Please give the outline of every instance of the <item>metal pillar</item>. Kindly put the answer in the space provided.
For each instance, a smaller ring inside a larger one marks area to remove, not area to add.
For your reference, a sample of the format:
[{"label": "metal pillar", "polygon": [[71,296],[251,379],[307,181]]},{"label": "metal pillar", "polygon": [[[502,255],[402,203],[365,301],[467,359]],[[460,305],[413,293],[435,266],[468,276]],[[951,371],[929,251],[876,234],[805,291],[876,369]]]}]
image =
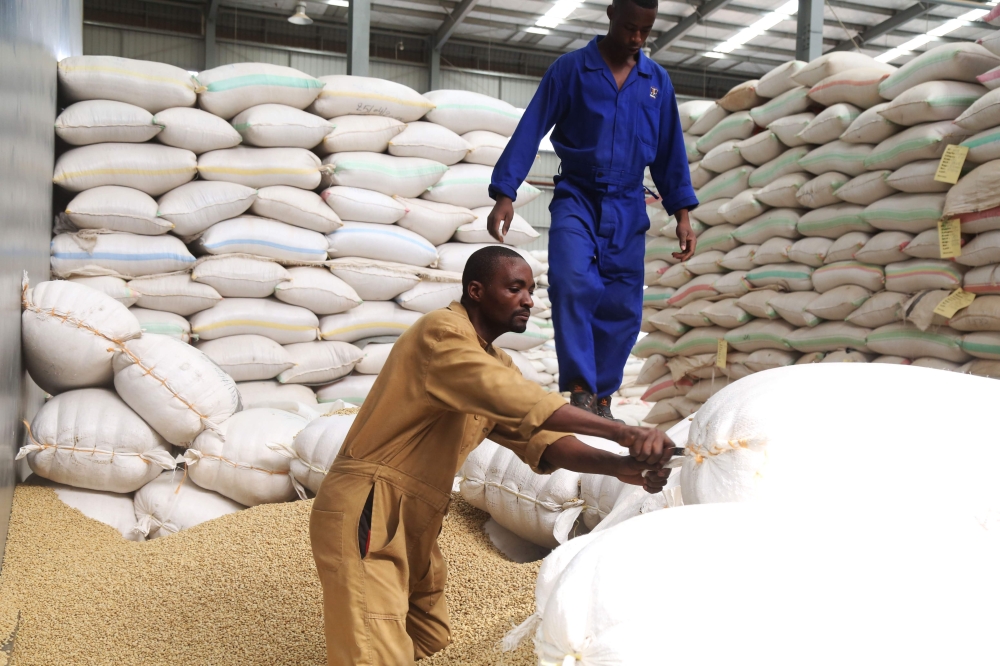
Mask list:
[{"label": "metal pillar", "polygon": [[219,4],[219,0],[211,0],[206,17],[205,26],[205,69],[211,69],[219,65],[216,41],[216,20]]},{"label": "metal pillar", "polygon": [[348,11],[347,68],[347,74],[358,76],[369,76],[370,20],[371,12],[370,0],[350,0]]},{"label": "metal pillar", "polygon": [[798,5],[796,45],[796,60],[808,62],[822,55],[823,49],[823,30],[824,22],[823,11],[824,5],[823,0],[799,0]]},{"label": "metal pillar", "polygon": [[433,38],[429,42],[428,46],[429,58],[429,85],[428,90],[436,90],[441,89],[441,79],[440,64],[441,54],[440,50],[434,47]]}]

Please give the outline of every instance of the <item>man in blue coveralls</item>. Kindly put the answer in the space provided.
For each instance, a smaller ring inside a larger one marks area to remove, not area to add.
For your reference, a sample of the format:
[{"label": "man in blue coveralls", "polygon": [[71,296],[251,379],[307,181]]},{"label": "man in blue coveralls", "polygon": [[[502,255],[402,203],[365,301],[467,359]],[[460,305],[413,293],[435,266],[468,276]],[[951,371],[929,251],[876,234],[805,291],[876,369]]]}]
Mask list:
[{"label": "man in blue coveralls", "polygon": [[560,391],[570,391],[572,404],[611,419],[610,397],[621,385],[624,365],[640,330],[643,286],[644,235],[648,228],[643,180],[647,164],[667,212],[676,216],[680,251],[672,255],[683,262],[694,254],[695,242],[687,212],[699,205],[691,183],[674,91],[666,71],[641,52],[656,17],[658,0],[614,0],[607,10],[610,25],[606,38],[595,37],[585,48],[561,56],[548,69],[493,172],[490,194],[497,201],[488,219],[489,232],[501,242],[512,221],[514,199],[535,158],[540,141],[554,125],[551,142],[562,163],[550,209],[549,288],[560,376]]}]

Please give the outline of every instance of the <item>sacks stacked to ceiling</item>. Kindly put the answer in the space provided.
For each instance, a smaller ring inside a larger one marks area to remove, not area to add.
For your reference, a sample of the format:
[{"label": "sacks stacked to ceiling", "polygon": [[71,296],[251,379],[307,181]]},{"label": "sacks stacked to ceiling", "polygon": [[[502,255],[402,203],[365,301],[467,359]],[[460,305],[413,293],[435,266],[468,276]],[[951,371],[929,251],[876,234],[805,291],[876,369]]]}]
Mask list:
[{"label": "sacks stacked to ceiling", "polygon": [[[990,209],[1000,202],[971,192],[990,191],[981,178],[995,169],[988,164],[1000,155],[992,145],[1000,135],[1000,108],[976,77],[1000,65],[1000,56],[977,44],[955,43],[933,48],[897,69],[856,53],[829,53],[809,63],[790,62],[773,69],[754,86],[741,85],[717,103],[689,102],[681,105],[681,123],[698,154],[690,154],[692,179],[702,204],[690,216],[699,241],[696,256],[680,265],[671,255],[678,250],[674,224],[666,223],[647,241],[644,327],[648,332],[633,352],[647,358],[644,375],[662,374],[651,385],[645,399],[659,400],[645,420],[667,427],[686,416],[728,382],[757,371],[791,364],[835,361],[905,363],[990,375],[996,350],[990,344],[998,329],[991,314],[996,304],[983,297],[948,319],[932,310],[957,287],[982,295],[1000,294],[994,272],[1000,260],[989,232],[1000,229]],[[946,146],[964,143],[970,150],[964,177],[955,188],[933,179]],[[958,258],[940,258],[938,220],[959,217],[965,246]],[[727,341],[726,367],[715,367],[718,340]]]}]

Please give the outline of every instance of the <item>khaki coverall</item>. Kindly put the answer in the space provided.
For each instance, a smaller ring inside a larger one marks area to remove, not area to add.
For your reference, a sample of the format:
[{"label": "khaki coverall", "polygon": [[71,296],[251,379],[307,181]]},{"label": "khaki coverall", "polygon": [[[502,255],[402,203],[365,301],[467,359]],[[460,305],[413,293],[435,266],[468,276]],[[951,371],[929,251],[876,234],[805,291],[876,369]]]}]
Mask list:
[{"label": "khaki coverall", "polygon": [[[544,447],[566,435],[539,429],[542,423],[566,402],[559,394],[548,393],[522,377],[508,355],[479,338],[462,304],[457,303],[422,317],[398,339],[315,499],[310,525],[312,547],[324,593],[325,632],[329,666],[400,666],[437,652],[450,644],[449,616],[443,592],[447,567],[436,542],[450,501],[453,478],[471,450],[488,437],[509,448],[538,472]],[[370,492],[373,496],[369,549],[364,559],[360,553],[358,523]]]}]

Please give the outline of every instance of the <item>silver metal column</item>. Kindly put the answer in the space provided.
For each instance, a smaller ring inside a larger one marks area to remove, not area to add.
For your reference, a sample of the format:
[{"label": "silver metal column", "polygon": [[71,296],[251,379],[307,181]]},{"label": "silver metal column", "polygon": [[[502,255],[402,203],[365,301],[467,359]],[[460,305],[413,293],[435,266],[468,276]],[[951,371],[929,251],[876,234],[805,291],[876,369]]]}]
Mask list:
[{"label": "silver metal column", "polygon": [[370,0],[350,0],[348,11],[347,70],[348,75],[369,76],[370,13]]},{"label": "silver metal column", "polygon": [[42,395],[22,370],[20,335],[20,282],[25,270],[34,284],[49,279],[49,244],[53,222],[53,194],[52,177],[55,147],[54,123],[57,113],[57,62],[63,58],[82,54],[82,0],[1,0],[0,5],[0,224],[3,230],[0,259],[0,553],[4,546],[8,529],[15,479],[14,455],[26,436],[20,419],[31,419],[41,403]]},{"label": "silver metal column", "polygon": [[823,0],[799,0],[798,5],[796,45],[796,60],[808,62],[822,55],[823,49],[823,31],[824,21],[823,12],[824,4]]},{"label": "silver metal column", "polygon": [[439,49],[435,48],[433,39],[431,39],[428,46],[429,60],[429,91],[437,90],[441,89],[441,76],[440,65],[441,53]]}]

